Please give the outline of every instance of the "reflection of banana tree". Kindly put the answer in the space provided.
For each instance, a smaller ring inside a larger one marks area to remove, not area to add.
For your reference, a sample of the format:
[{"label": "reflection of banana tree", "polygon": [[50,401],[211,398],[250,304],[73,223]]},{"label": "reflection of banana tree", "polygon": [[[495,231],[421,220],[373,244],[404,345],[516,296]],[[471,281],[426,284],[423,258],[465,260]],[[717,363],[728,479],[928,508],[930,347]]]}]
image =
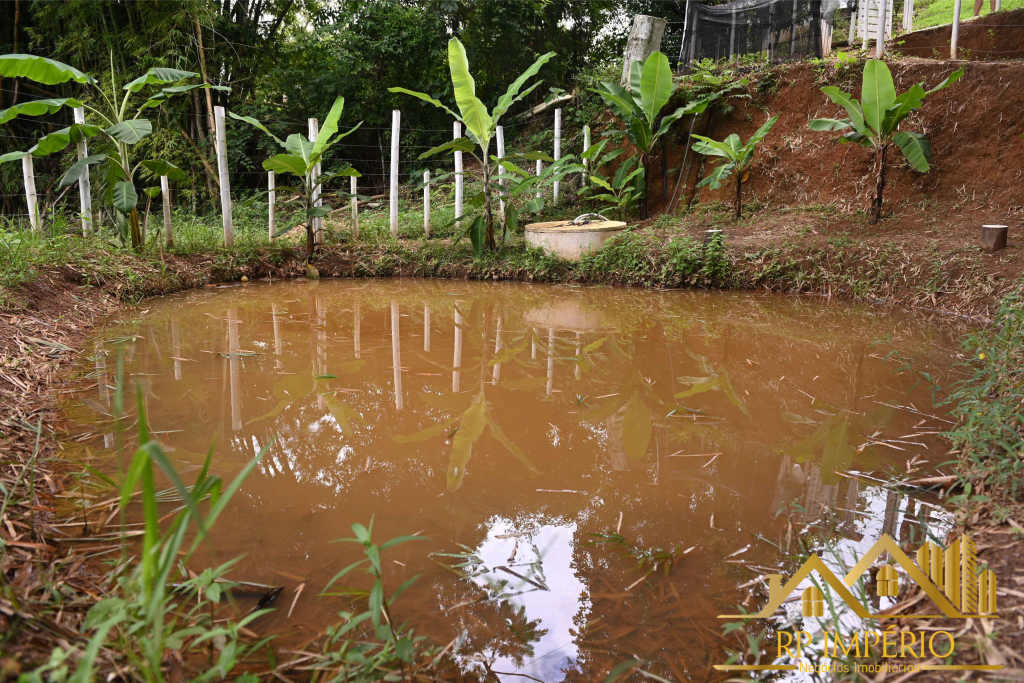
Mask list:
[{"label": "reflection of banana tree", "polygon": [[[295,374],[284,376],[273,385],[272,394],[278,401],[275,407],[262,416],[253,419],[248,424],[262,421],[279,415],[290,406],[315,392],[325,397],[333,395],[328,386],[328,380],[338,378],[336,374],[317,374],[311,371],[305,371]],[[347,436],[350,432],[350,418],[356,411],[334,398],[328,400],[328,407]],[[336,372],[348,374],[358,372],[365,364],[365,360],[357,359],[337,366]],[[343,420],[339,418],[339,414],[343,416]],[[336,407],[331,407],[332,402]]]},{"label": "reflection of banana tree", "polygon": [[431,406],[458,415],[451,419],[434,425],[411,435],[396,435],[392,438],[399,443],[408,443],[427,440],[445,435],[453,437],[447,472],[447,489],[454,492],[462,485],[473,447],[487,428],[491,437],[500,444],[529,469],[532,475],[540,475],[539,471],[520,448],[510,441],[491,416],[492,406],[486,399],[485,392],[482,387],[478,394],[458,394],[451,396],[441,396],[430,394],[421,394],[421,399]]},{"label": "reflection of banana tree", "polygon": [[[875,432],[889,421],[892,411],[880,405],[863,416],[838,411],[820,423],[812,419],[791,413],[783,413],[782,419],[791,422],[817,426],[812,435],[791,447],[787,452],[795,462],[802,463],[812,459],[821,449],[821,482],[826,485],[838,484],[840,480],[837,472],[848,470],[859,455],[866,460],[863,464],[865,469],[875,469],[876,452],[867,443],[867,435]],[[854,447],[851,443],[861,443],[861,447]]]},{"label": "reflection of banana tree", "polygon": [[691,386],[685,391],[675,394],[675,398],[681,400],[711,391],[722,391],[731,404],[738,408],[746,416],[750,418],[750,414],[745,405],[736,392],[723,365],[720,370],[716,370],[713,364],[704,356],[688,351],[689,355],[698,361],[705,376],[699,377],[691,377],[687,376],[676,378],[680,382]]},{"label": "reflection of banana tree", "polygon": [[[628,349],[623,349],[613,340],[610,346],[614,353],[626,361],[626,370],[619,380],[616,392],[581,416],[581,420],[589,422],[602,421],[609,421],[609,436],[615,447],[619,438],[626,455],[630,460],[638,460],[644,457],[650,444],[654,422],[649,404],[655,405],[660,409],[669,410],[667,406],[654,391],[651,383],[634,367],[632,352]],[[590,346],[604,342],[604,337]]]}]

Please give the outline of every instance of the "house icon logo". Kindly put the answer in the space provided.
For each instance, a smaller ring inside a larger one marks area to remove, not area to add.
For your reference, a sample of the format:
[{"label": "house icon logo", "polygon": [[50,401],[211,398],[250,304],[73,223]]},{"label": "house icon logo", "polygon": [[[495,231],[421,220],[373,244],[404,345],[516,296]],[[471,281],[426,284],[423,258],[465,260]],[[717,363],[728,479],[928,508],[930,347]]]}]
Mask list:
[{"label": "house icon logo", "polygon": [[[924,618],[975,619],[998,618],[996,601],[997,583],[994,573],[988,569],[979,570],[974,541],[964,533],[946,548],[927,541],[917,552],[915,563],[888,534],[883,534],[843,578],[838,578],[817,554],[812,554],[787,582],[781,574],[767,575],[769,591],[768,602],[757,614],[720,614],[719,619],[768,619],[798,590],[802,583],[813,573],[839,597],[850,611],[863,619],[920,619]],[[908,580],[917,584],[937,608],[936,613],[907,615],[896,613],[872,614],[851,590],[880,557],[888,556],[873,574],[877,596],[895,598],[900,591],[900,567]],[[813,585],[803,589],[800,596],[802,617],[824,617],[829,608],[821,589]],[[799,664],[784,665],[715,665],[717,670],[799,670]],[[953,669],[1000,670],[1003,665],[953,665],[917,664],[919,670]],[[911,646],[889,654],[883,647],[882,656],[907,659],[906,650],[917,656],[911,639]],[[868,636],[874,636],[876,644],[882,642],[882,633],[864,631],[865,652],[869,652]],[[782,642],[782,636],[793,637],[787,632],[779,632],[779,657],[783,650],[793,654]],[[853,634],[850,647],[839,645],[848,653],[855,641],[860,656],[859,634]],[[921,634],[920,657],[925,657],[925,635]],[[799,657],[800,633],[812,639],[811,634],[800,630],[797,640],[797,652]],[[835,641],[843,636],[832,633],[833,656],[836,652]],[[827,654],[830,633],[825,631],[824,642]],[[952,634],[949,634],[949,652],[953,652]]]}]

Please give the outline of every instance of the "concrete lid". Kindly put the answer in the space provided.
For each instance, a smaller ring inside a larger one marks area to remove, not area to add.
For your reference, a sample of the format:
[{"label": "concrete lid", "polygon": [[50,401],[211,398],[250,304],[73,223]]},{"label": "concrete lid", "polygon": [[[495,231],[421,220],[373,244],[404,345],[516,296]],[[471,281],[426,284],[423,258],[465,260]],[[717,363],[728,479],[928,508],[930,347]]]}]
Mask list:
[{"label": "concrete lid", "polygon": [[573,225],[570,220],[535,223],[529,224],[525,226],[525,232],[560,233],[587,232],[602,232],[621,231],[627,227],[625,222],[607,220],[599,221],[595,221],[582,225]]}]

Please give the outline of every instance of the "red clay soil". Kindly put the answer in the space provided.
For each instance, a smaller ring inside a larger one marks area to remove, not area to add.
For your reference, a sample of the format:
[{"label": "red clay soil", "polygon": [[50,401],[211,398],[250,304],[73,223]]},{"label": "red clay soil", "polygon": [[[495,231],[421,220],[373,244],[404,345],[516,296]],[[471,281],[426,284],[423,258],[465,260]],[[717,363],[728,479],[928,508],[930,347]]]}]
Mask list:
[{"label": "red clay soil", "polygon": [[[1024,8],[1010,11],[989,14],[961,23],[958,36],[958,58],[966,60],[991,60],[1018,59],[1024,56]],[[950,56],[951,24],[923,30],[900,36],[891,43],[890,47],[905,56],[938,59],[946,59]]]},{"label": "red clay soil", "polygon": [[[932,171],[923,175],[905,164],[897,149],[887,175],[883,210],[890,213],[929,207],[940,208],[947,217],[943,230],[955,230],[968,225],[973,233],[982,222],[1010,224],[1012,230],[1024,220],[1024,138],[1024,62],[996,63],[955,63],[907,59],[889,63],[899,93],[916,83],[935,85],[959,67],[967,72],[960,82],[927,98],[924,107],[907,119],[901,128],[926,133],[932,142]],[[836,84],[860,99],[860,66],[841,68],[800,64],[769,71],[748,87],[753,99],[737,101],[732,114],[717,117],[710,135],[719,140],[734,132],[746,140],[771,114],[780,116],[776,126],[760,147],[748,181],[744,183],[744,200],[769,206],[835,204],[842,212],[865,209],[873,192],[872,155],[868,149],[836,142],[837,134],[812,132],[806,124],[815,117],[846,117],[844,110],[830,102],[819,88]],[[681,124],[674,132],[676,144],[667,146],[669,168],[678,169],[683,155],[686,132]],[[699,201],[732,201],[733,188],[700,192]],[[651,173],[651,197],[662,203],[661,173]],[[669,191],[674,188],[674,176],[669,178]]]}]

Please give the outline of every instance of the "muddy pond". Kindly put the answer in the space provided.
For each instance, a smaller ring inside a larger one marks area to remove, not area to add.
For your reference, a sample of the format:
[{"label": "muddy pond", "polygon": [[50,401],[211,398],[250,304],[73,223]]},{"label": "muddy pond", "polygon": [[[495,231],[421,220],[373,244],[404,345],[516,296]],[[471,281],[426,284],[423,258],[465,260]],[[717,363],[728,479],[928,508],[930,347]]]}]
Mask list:
[{"label": "muddy pond", "polygon": [[[391,606],[395,617],[442,645],[465,633],[457,649],[467,672],[488,666],[504,680],[595,680],[628,656],[643,659],[652,673],[675,680],[718,680],[727,677],[710,669],[741,644],[716,616],[761,608],[766,573],[792,574],[802,553],[816,549],[840,563],[864,551],[883,532],[911,542],[942,534],[950,521],[936,499],[890,485],[894,478],[926,477],[950,458],[939,434],[949,426],[942,408],[933,408],[933,385],[955,381],[956,337],[944,324],[875,306],[753,294],[412,280],[249,283],[154,299],[96,333],[80,391],[65,402],[84,459],[109,469],[115,460],[109,418],[116,363],[122,357],[127,380],[141,388],[152,428],[187,482],[213,444],[215,472],[227,480],[269,443],[270,447],[221,519],[198,565],[241,558],[231,578],[285,587],[258,631],[277,633],[286,643],[302,644],[366,599],[319,595],[333,575],[362,556],[355,545],[330,542],[350,535],[352,523],[372,524],[376,543],[409,533],[427,537],[384,551],[385,586],[390,592],[418,573],[421,577]],[[359,571],[335,585],[369,589],[371,579]]]}]

